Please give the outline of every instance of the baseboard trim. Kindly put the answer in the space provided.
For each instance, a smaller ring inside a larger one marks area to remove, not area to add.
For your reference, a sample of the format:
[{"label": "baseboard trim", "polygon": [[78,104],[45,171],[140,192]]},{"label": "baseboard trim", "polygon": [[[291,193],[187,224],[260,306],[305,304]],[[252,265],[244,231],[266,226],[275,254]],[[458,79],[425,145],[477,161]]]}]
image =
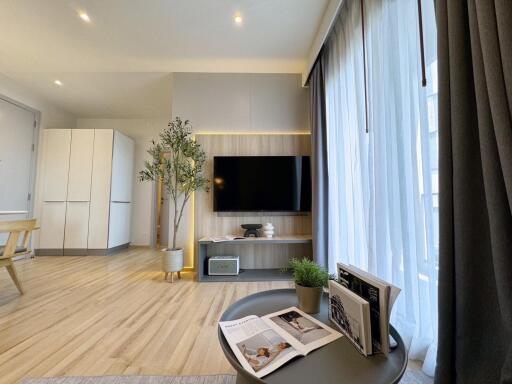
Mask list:
[{"label": "baseboard trim", "polygon": [[114,247],[106,249],[88,249],[88,255],[95,256],[108,256],[117,253],[130,247],[130,243],[127,243]]},{"label": "baseboard trim", "polygon": [[117,253],[130,247],[130,243],[126,243],[115,247],[104,249],[75,249],[77,248],[69,249],[35,249],[35,256],[109,256]]},{"label": "baseboard trim", "polygon": [[70,256],[84,256],[88,255],[88,249],[69,248],[67,250],[66,247],[63,251],[63,255]]},{"label": "baseboard trim", "polygon": [[35,249],[35,255],[38,256],[63,256],[64,254],[64,250],[62,249]]}]

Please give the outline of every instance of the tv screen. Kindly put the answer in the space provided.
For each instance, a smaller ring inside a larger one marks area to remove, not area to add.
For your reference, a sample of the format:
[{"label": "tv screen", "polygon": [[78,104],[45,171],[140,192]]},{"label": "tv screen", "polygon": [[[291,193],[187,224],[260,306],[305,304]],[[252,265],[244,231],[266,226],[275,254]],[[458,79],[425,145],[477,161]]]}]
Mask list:
[{"label": "tv screen", "polygon": [[214,211],[221,212],[244,212],[257,211],[270,212],[274,211],[283,212],[309,212],[311,208],[311,189],[310,160],[309,156],[219,156],[214,158],[214,177],[213,181]]}]

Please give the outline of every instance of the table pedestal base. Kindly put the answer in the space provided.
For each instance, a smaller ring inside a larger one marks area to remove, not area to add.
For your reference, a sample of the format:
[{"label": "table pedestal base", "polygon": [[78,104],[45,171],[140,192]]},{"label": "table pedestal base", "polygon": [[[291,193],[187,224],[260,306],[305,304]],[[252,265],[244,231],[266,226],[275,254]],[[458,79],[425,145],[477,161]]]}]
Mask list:
[{"label": "table pedestal base", "polygon": [[254,384],[255,382],[247,379],[241,375],[239,374],[237,374],[236,380],[236,384]]}]

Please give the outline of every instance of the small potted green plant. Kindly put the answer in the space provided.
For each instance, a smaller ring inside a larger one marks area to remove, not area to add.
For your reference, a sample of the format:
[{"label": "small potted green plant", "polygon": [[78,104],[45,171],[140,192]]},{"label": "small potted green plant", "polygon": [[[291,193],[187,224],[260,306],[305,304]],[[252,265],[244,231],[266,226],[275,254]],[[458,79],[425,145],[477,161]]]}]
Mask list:
[{"label": "small potted green plant", "polygon": [[327,270],[316,263],[306,258],[300,259],[292,258],[289,262],[289,266],[288,268],[292,270],[300,309],[307,313],[315,314],[319,312],[323,290],[323,288],[328,286],[328,281],[330,276]]}]

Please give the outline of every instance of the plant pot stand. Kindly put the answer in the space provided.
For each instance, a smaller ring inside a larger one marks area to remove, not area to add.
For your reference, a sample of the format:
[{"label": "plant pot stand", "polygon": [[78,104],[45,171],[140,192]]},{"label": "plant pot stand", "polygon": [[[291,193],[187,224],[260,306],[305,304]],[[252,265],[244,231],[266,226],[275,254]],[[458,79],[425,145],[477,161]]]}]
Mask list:
[{"label": "plant pot stand", "polygon": [[[176,272],[163,272],[165,273],[164,280],[167,281],[168,279],[168,278],[169,273],[171,277],[170,282],[173,283],[174,281],[174,273]],[[177,272],[178,279],[181,279],[181,271],[177,271],[176,274]]]}]

